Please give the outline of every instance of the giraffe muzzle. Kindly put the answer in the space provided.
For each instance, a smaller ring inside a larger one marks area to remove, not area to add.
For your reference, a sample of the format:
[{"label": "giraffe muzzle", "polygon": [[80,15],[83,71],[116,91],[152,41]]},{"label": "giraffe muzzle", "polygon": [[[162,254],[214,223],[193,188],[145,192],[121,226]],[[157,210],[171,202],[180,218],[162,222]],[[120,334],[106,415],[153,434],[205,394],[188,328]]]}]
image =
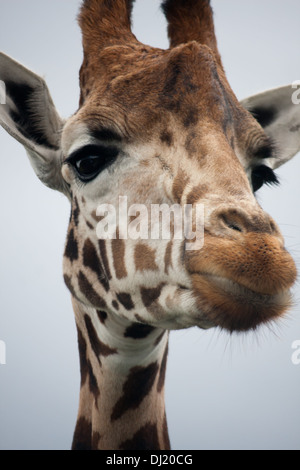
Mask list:
[{"label": "giraffe muzzle", "polygon": [[290,290],[297,278],[297,273],[294,261],[283,245],[281,238],[270,234],[250,232],[236,239],[230,239],[211,236],[206,236],[204,249],[196,253],[187,254],[187,267],[190,274],[199,309],[215,325],[230,331],[244,331],[255,329],[260,325],[276,319],[285,314],[292,304],[292,298]]}]

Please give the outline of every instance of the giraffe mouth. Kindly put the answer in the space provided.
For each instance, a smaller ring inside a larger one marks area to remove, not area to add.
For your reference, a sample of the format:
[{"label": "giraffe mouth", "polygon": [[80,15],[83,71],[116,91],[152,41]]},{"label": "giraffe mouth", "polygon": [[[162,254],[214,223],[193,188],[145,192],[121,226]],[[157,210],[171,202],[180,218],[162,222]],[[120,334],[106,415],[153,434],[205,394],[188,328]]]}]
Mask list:
[{"label": "giraffe mouth", "polygon": [[194,291],[196,294],[198,306],[209,321],[218,326],[231,332],[236,331],[245,331],[254,330],[261,325],[277,319],[282,316],[292,306],[292,298],[289,288],[274,294],[267,294],[254,291],[230,279],[216,275],[207,273],[196,273],[192,275]]}]

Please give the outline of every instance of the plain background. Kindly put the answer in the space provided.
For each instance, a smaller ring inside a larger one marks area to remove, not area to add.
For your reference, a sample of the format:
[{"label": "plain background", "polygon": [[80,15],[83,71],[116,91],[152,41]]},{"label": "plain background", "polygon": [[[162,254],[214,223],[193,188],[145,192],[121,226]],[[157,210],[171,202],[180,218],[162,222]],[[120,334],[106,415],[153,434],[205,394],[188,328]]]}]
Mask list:
[{"label": "plain background", "polygon": [[[62,257],[70,207],[64,197],[44,187],[33,173],[23,148],[1,129],[0,134],[0,340],[5,341],[7,350],[7,365],[0,365],[0,449],[69,449],[76,419],[79,391],[79,366],[74,318],[69,295],[62,278]],[[206,332],[196,329],[172,333],[166,384],[167,415],[173,449],[300,449],[299,434],[300,410],[300,367],[292,364],[292,342],[300,339],[300,284],[295,287],[295,305],[288,317],[272,328],[265,328],[254,334],[229,336],[216,330]],[[260,91],[300,80],[300,0],[212,0],[219,46],[231,86],[240,99]],[[62,116],[67,117],[76,111],[79,97],[78,72],[82,58],[80,33],[76,20],[80,0],[0,0],[0,49],[46,78],[55,103]],[[286,244],[300,268],[300,184],[300,155],[277,172],[281,181],[281,187],[264,189],[259,192],[259,202],[278,222],[286,239]],[[157,0],[137,0],[134,15],[134,32],[141,41],[159,47],[168,48],[165,23]]]}]

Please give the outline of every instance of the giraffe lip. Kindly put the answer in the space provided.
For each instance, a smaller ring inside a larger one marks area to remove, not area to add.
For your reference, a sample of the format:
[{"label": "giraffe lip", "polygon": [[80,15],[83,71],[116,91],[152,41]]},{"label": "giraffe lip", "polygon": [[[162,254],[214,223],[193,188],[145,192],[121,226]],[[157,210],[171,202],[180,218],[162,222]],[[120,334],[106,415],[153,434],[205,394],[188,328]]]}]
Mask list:
[{"label": "giraffe lip", "polygon": [[268,299],[276,299],[276,297],[280,296],[286,292],[289,292],[289,290],[283,290],[275,294],[271,294],[264,292],[260,292],[256,290],[250,288],[232,279],[218,275],[206,272],[202,273],[196,273],[200,276],[202,276],[210,281],[214,285],[219,288],[232,295],[245,295],[245,293],[250,295],[254,298],[262,299],[266,301]]},{"label": "giraffe lip", "polygon": [[283,315],[291,305],[291,297],[290,290],[284,290],[275,294],[266,294],[253,291],[246,287],[228,278],[208,273],[195,273],[193,276],[193,286],[198,302],[199,308],[204,314],[215,326],[219,326],[230,331],[246,331],[257,328],[261,324],[267,323]]}]

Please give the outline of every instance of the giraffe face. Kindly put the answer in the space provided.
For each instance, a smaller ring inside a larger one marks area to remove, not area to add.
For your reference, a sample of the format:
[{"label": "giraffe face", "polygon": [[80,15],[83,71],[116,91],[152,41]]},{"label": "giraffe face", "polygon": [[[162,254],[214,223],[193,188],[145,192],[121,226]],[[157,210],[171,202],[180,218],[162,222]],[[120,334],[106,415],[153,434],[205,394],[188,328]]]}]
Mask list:
[{"label": "giraffe face", "polygon": [[[82,96],[80,109],[67,123],[61,136],[64,161],[62,173],[72,195],[72,211],[64,258],[65,281],[74,296],[86,305],[100,310],[111,311],[130,320],[170,329],[198,326],[202,328],[217,326],[233,331],[251,329],[284,313],[290,302],[289,290],[296,278],[295,264],[284,248],[282,237],[274,222],[259,206],[253,193],[263,182],[276,181],[273,172],[264,164],[264,160],[272,157],[273,147],[261,127],[237,101],[210,49],[192,41],[165,52],[139,45],[109,47],[101,52],[97,61],[81,69]],[[163,205],[170,207],[176,204],[184,211],[187,204],[194,209],[203,206],[204,239],[200,249],[188,250],[186,237],[176,237],[172,226],[170,239],[151,237],[151,207]],[[115,208],[116,231],[111,239],[104,240],[101,234],[104,214],[99,209],[105,205]],[[121,201],[126,200],[127,208],[138,205],[143,212],[127,212],[129,226],[135,236],[124,235],[118,215]],[[136,229],[147,216],[148,231],[146,236]]]},{"label": "giraffe face", "polygon": [[[300,152],[300,107],[293,104],[291,87],[287,86],[249,98],[240,105],[230,88],[225,76],[215,37],[212,11],[209,0],[163,0],[161,5],[167,21],[171,49],[164,51],[141,45],[131,32],[131,11],[135,0],[83,0],[78,20],[82,31],[84,59],[80,74],[81,97],[79,111],[65,123],[58,114],[44,80],[0,52],[0,77],[5,86],[5,106],[0,105],[0,124],[25,147],[35,172],[43,184],[64,194],[71,200],[72,208],[64,256],[64,279],[73,297],[80,355],[81,388],[78,418],[73,443],[73,449],[170,449],[164,403],[164,384],[167,356],[167,330],[195,326],[206,328],[217,326],[233,332],[253,329],[284,314],[290,303],[289,290],[296,278],[296,269],[276,225],[257,203],[254,193],[264,183],[277,182],[273,170]],[[173,208],[176,216],[193,215],[189,230],[178,235],[175,218],[169,222],[169,238],[156,233],[152,213],[152,208]],[[103,239],[107,210],[115,231],[109,239]],[[191,249],[191,231],[198,241]],[[119,208],[127,208],[118,218]]]}]

